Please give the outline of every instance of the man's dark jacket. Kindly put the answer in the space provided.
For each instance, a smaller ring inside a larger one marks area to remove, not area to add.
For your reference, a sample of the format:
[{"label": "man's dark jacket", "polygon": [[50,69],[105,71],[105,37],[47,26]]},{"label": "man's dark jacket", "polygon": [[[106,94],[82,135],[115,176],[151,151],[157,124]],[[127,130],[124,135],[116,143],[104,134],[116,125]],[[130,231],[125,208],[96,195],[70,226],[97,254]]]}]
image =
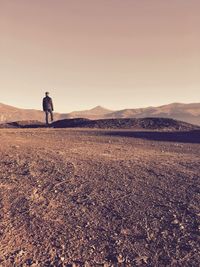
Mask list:
[{"label": "man's dark jacket", "polygon": [[43,111],[49,111],[49,110],[53,111],[53,104],[52,99],[48,96],[47,96],[43,98]]}]

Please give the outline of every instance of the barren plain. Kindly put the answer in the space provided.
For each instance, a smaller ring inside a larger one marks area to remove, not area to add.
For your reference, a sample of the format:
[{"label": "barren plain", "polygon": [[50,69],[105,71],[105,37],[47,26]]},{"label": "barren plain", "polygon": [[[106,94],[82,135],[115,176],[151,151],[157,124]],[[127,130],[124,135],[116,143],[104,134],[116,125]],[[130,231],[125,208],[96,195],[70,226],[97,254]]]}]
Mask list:
[{"label": "barren plain", "polygon": [[20,266],[67,266],[103,267],[114,266],[199,266],[200,262],[199,248],[200,184],[200,132],[143,132],[121,130],[67,129],[59,129],[40,128],[36,129],[0,129],[0,263],[1,267]]}]

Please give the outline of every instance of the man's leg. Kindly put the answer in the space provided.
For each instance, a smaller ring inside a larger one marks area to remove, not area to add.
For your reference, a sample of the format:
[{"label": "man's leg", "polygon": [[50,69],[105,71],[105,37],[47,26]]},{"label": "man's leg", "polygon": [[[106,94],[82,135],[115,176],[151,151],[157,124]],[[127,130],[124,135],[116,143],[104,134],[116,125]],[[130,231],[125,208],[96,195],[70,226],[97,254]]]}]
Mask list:
[{"label": "man's leg", "polygon": [[50,112],[51,120],[52,122],[53,120],[53,114],[52,110],[48,111]]},{"label": "man's leg", "polygon": [[45,111],[46,119],[46,124],[48,125],[49,124],[48,119],[48,111]]}]

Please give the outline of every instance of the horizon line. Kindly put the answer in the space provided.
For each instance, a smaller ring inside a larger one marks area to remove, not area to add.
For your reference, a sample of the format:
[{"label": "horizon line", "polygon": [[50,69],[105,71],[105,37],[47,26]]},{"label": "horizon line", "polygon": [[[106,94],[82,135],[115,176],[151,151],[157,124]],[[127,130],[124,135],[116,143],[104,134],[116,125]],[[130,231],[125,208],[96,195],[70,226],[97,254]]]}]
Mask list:
[{"label": "horizon line", "polygon": [[[111,109],[101,105],[97,105],[90,108],[88,108],[80,110],[74,110],[67,112],[56,112],[56,111],[53,113],[66,114],[74,112],[89,111],[96,108],[100,108],[110,110],[112,112],[120,111],[123,110],[136,109],[140,109],[145,108],[143,109],[150,108],[157,108],[170,105],[177,104],[185,105],[196,104],[200,104],[200,102],[190,102],[186,103],[180,102],[170,102],[170,103],[158,105],[152,106],[145,106],[132,108],[128,107],[127,108]],[[14,108],[24,110],[31,110],[44,112],[43,111],[42,109],[32,108],[26,108],[10,105],[12,104],[7,104],[0,102],[0,105],[8,106]]]}]

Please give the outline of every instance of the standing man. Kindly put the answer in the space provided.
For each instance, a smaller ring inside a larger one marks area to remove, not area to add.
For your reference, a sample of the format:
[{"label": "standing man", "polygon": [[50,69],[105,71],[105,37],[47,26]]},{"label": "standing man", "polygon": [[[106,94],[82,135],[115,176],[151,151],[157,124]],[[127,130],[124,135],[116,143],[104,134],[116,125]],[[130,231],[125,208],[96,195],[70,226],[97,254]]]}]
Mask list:
[{"label": "standing man", "polygon": [[46,125],[49,125],[49,115],[50,113],[51,121],[53,121],[53,103],[51,97],[49,97],[49,92],[47,92],[46,91],[45,96],[43,99],[43,111],[45,112],[46,118]]}]

